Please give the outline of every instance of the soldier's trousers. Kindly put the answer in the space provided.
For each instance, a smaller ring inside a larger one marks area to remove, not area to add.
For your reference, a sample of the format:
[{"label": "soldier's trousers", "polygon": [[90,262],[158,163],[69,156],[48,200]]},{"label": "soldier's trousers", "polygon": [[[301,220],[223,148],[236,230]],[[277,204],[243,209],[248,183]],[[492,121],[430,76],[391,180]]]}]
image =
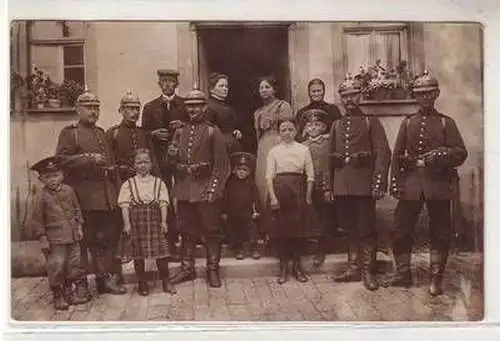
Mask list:
[{"label": "soldier's trousers", "polygon": [[335,199],[336,216],[338,223],[345,232],[346,235],[351,242],[361,243],[359,245],[373,245],[376,243],[377,235],[375,220],[376,216],[375,212],[376,202],[371,196],[336,196]]},{"label": "soldier's trousers", "polygon": [[81,244],[84,264],[85,263],[87,252],[89,249],[92,259],[93,270],[97,277],[102,277],[110,273],[119,273],[121,269],[121,264],[118,260],[117,255],[118,242],[123,228],[121,222],[122,222],[121,215],[119,210],[114,210],[110,211],[82,211],[84,223],[83,227],[84,237]]},{"label": "soldier's trousers", "polygon": [[57,287],[65,284],[66,280],[72,281],[80,279],[85,275],[86,271],[81,261],[81,252],[79,243],[72,243],[70,244],[51,244],[50,250],[46,255],[46,266],[49,282],[51,287]]},{"label": "soldier's trousers", "polygon": [[214,203],[204,202],[198,202],[178,201],[177,207],[180,225],[180,229],[183,239],[186,237],[196,240],[204,238],[207,243],[219,244],[223,242],[224,236],[220,218],[221,214],[220,200],[216,200]]},{"label": "soldier's trousers", "polygon": [[413,239],[412,235],[417,219],[425,202],[429,217],[430,248],[431,252],[431,266],[434,262],[435,271],[443,273],[452,237],[451,216],[451,200],[399,200],[395,211],[393,228],[391,234],[393,249],[399,271],[404,271],[409,270],[411,253],[413,244]]},{"label": "soldier's trousers", "polygon": [[[168,230],[166,236],[168,244],[171,249],[175,245],[179,238],[180,230],[179,231],[178,211],[177,213],[174,206],[172,202],[167,209],[167,216]],[[165,171],[162,174],[162,179],[165,183],[170,194],[172,191],[173,181],[170,173]]]}]

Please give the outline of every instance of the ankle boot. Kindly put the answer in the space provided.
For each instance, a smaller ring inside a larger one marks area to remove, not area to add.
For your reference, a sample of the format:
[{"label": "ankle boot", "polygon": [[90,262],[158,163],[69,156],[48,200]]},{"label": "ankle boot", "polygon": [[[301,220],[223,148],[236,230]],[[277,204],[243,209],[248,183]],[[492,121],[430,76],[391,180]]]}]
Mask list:
[{"label": "ankle boot", "polygon": [[313,266],[314,268],[318,268],[322,266],[324,264],[325,258],[325,243],[323,239],[319,239],[317,243],[317,250],[315,255],[313,259]]},{"label": "ankle boot", "polygon": [[136,273],[138,284],[138,291],[139,295],[144,296],[148,296],[149,294],[149,286],[146,277],[145,267],[145,263],[144,259],[134,259],[134,268]]},{"label": "ankle boot", "polygon": [[87,303],[91,300],[89,291],[88,290],[88,286],[87,277],[82,278],[77,280],[72,281],[68,281],[66,285],[65,298],[68,304],[73,305],[78,305]]},{"label": "ankle boot", "polygon": [[210,287],[219,288],[222,286],[221,280],[220,279],[219,266],[221,254],[221,245],[217,243],[213,242],[209,242],[207,245],[207,277],[208,283]]},{"label": "ankle boot", "polygon": [[335,282],[357,282],[361,281],[361,276],[358,259],[358,252],[357,247],[349,246],[347,253],[348,258],[347,263],[347,269],[339,274],[335,275],[332,277]]},{"label": "ankle boot", "polygon": [[172,284],[170,280],[169,275],[168,259],[164,258],[160,258],[162,259],[157,259],[156,262],[162,283],[162,291],[171,294],[175,294],[176,290]]},{"label": "ankle boot", "polygon": [[182,238],[181,250],[182,248],[181,257],[181,265],[180,270],[173,275],[170,280],[173,285],[188,281],[192,281],[196,278],[195,265],[194,255],[196,243],[194,239],[186,236]]},{"label": "ankle boot", "polygon": [[261,258],[261,255],[259,249],[259,244],[257,243],[252,243],[250,244],[251,254],[251,258],[256,260]]},{"label": "ankle boot", "polygon": [[69,306],[64,297],[64,287],[62,286],[52,287],[53,295],[53,300],[54,308],[57,310],[68,310]]},{"label": "ankle boot", "polygon": [[100,281],[100,293],[109,293],[115,295],[123,295],[127,293],[127,289],[117,283],[118,281],[118,276],[115,274],[106,274]]},{"label": "ankle boot", "polygon": [[278,284],[283,284],[288,281],[288,262],[286,258],[281,258],[283,259],[280,259],[279,271],[278,280],[277,279]]},{"label": "ankle boot", "polygon": [[308,280],[303,269],[301,262],[301,257],[299,256],[295,256],[293,262],[293,272],[295,277],[299,282],[304,283],[308,281]]}]

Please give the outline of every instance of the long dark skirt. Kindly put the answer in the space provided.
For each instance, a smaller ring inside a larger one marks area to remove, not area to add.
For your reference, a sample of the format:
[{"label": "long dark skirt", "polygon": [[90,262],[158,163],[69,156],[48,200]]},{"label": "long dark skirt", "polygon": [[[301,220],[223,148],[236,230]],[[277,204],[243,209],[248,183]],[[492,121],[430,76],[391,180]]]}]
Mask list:
[{"label": "long dark skirt", "polygon": [[305,175],[292,173],[281,173],[276,176],[273,182],[275,191],[279,204],[279,209],[272,211],[269,205],[266,214],[266,225],[268,234],[271,239],[308,238],[312,235],[308,216],[310,209],[305,201],[307,184]]}]

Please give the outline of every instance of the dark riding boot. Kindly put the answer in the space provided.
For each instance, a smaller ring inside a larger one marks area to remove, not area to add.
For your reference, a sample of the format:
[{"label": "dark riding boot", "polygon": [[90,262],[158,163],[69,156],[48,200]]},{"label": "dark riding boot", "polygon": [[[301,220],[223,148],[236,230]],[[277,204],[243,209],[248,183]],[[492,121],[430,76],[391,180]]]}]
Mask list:
[{"label": "dark riding boot", "polygon": [[361,275],[359,267],[359,262],[358,258],[360,253],[357,251],[357,247],[349,246],[347,252],[348,259],[347,264],[347,270],[337,275],[332,276],[335,282],[357,282],[361,281]]},{"label": "dark riding boot", "polygon": [[52,287],[53,295],[53,300],[54,308],[57,310],[68,310],[69,306],[64,297],[64,287],[62,286]]},{"label": "dark riding boot", "polygon": [[379,288],[379,284],[373,274],[374,262],[376,261],[376,257],[374,254],[376,251],[375,247],[372,245],[362,247],[361,256],[361,275],[365,288],[371,291],[377,290]]},{"label": "dark riding boot", "polygon": [[162,259],[157,259],[156,262],[160,277],[162,281],[162,288],[164,292],[171,294],[175,294],[176,290],[172,284],[170,280],[169,275],[168,259],[166,258],[160,258]]},{"label": "dark riding boot", "polygon": [[148,296],[149,294],[149,287],[146,276],[145,267],[145,263],[144,259],[134,259],[134,268],[136,273],[138,284],[138,291],[139,295],[144,296]]},{"label": "dark riding boot", "polygon": [[381,284],[382,286],[386,287],[390,286],[407,288],[411,287],[413,283],[412,278],[410,263],[411,263],[411,251],[409,252],[395,252],[394,255],[396,266],[396,270],[392,273],[388,274]]},{"label": "dark riding boot", "polygon": [[207,245],[207,280],[210,287],[218,288],[222,286],[221,280],[220,279],[219,266],[221,254],[221,246],[219,243],[209,242]]},{"label": "dark riding boot", "polygon": [[183,237],[181,247],[182,251],[181,256],[181,265],[180,270],[173,275],[170,279],[172,285],[178,284],[183,282],[190,281],[194,280],[196,278],[195,265],[194,255],[196,243],[195,240],[189,237]]},{"label": "dark riding boot", "polygon": [[441,252],[437,250],[431,250],[430,255],[430,283],[428,291],[431,296],[440,296],[443,292],[443,286],[442,288],[444,270],[446,265],[448,256],[448,252]]}]

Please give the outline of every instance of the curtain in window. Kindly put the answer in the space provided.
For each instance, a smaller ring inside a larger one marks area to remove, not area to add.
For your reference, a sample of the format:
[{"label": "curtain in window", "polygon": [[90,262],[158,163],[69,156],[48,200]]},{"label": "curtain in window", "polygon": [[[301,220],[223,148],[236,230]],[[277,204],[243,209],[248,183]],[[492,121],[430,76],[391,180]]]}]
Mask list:
[{"label": "curtain in window", "polygon": [[400,37],[399,32],[389,33],[380,33],[374,34],[374,46],[372,58],[372,64],[378,59],[382,60],[382,64],[386,69],[388,71],[396,67],[399,63],[401,57],[400,48]]},{"label": "curtain in window", "polygon": [[348,59],[348,67],[347,72],[354,75],[359,73],[360,67],[364,65],[365,69],[372,63],[370,53],[370,42],[371,38],[369,33],[367,34],[348,34],[346,37],[346,47]]},{"label": "curtain in window", "polygon": [[31,49],[32,64],[36,66],[45,73],[48,74],[51,79],[52,80],[57,83],[61,83],[64,79],[63,60],[63,51],[62,46],[55,46],[33,45]]}]

